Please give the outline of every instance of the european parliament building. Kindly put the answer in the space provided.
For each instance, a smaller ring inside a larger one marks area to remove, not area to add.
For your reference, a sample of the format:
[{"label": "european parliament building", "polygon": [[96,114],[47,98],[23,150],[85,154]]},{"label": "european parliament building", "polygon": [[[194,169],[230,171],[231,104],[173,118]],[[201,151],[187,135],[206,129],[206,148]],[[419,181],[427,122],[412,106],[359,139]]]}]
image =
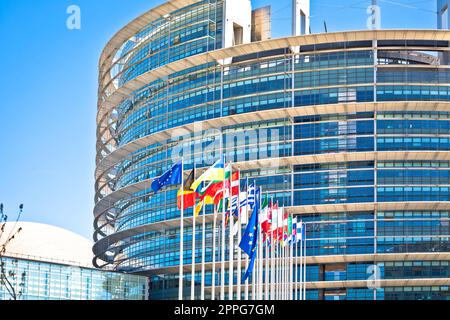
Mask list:
[{"label": "european parliament building", "polygon": [[[219,135],[220,145],[214,146],[241,171],[241,180],[251,179],[281,205],[306,223],[306,296],[308,300],[450,300],[450,30],[371,30],[309,34],[310,1],[296,0],[293,4],[292,36],[271,39],[270,7],[252,8],[250,0],[173,0],[152,9],[128,24],[109,41],[100,57],[94,226],[94,266],[112,267],[119,271],[150,276],[150,299],[177,299],[180,252],[180,212],[177,208],[177,186],[156,194],[151,191],[151,182],[174,164],[174,156],[182,146],[186,170],[207,168],[210,164],[205,149]],[[185,298],[190,298],[192,240],[196,241],[195,280],[200,279],[202,228],[192,235],[192,212],[185,212],[184,246]],[[218,261],[221,247],[212,245],[212,210],[208,208],[206,247],[206,287],[211,289],[213,276],[219,284],[219,273],[211,274],[213,257]],[[448,3],[438,0],[438,29],[448,29]],[[230,135],[244,137],[235,143],[226,143]],[[200,292],[196,281],[196,296]]]}]

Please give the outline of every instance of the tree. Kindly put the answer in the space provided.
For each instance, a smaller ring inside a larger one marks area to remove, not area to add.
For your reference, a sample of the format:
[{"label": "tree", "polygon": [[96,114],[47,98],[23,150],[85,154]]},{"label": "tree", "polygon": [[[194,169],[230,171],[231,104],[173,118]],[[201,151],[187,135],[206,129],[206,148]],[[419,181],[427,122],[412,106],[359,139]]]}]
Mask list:
[{"label": "tree", "polygon": [[23,211],[23,203],[19,207],[19,212],[16,219],[13,227],[8,234],[5,232],[6,224],[8,221],[8,216],[4,214],[3,207],[4,209],[2,202],[0,205],[0,285],[4,287],[10,296],[12,300],[18,300],[22,296],[24,287],[24,283],[26,275],[24,274],[21,275],[21,279],[22,283],[18,285],[22,288],[17,294],[15,285],[16,281],[16,272],[13,270],[6,271],[6,264],[4,260],[8,245],[16,238],[18,234],[22,231],[21,227],[16,230],[17,225],[20,219],[21,215]]}]

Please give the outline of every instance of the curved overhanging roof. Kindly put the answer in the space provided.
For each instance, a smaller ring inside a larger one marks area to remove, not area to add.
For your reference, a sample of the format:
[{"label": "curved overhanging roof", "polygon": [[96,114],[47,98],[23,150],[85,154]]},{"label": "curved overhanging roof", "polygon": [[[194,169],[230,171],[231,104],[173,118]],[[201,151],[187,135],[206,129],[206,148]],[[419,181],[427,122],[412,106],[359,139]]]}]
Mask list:
[{"label": "curved overhanging roof", "polygon": [[[410,39],[419,40],[450,40],[450,32],[446,30],[361,30],[357,31],[353,31],[313,34],[300,36],[291,36],[244,44],[203,53],[178,60],[149,71],[131,80],[114,92],[120,96],[115,98],[113,94],[106,103],[108,106],[108,102],[116,104],[120,97],[125,96],[138,89],[144,84],[190,67],[198,66],[207,63],[219,61],[229,58],[258,52],[284,48],[325,43],[330,43],[350,41],[391,40],[406,40]],[[101,83],[101,93],[105,88],[103,83]],[[101,58],[100,66],[105,64]]]}]

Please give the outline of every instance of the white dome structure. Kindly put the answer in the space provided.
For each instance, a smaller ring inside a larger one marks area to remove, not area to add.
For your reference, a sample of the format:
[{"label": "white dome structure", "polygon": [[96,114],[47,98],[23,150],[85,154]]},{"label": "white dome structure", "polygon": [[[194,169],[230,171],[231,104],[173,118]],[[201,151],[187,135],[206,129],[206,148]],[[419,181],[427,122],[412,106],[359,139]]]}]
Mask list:
[{"label": "white dome structure", "polygon": [[93,257],[91,241],[77,234],[62,228],[44,224],[27,222],[20,222],[16,224],[13,222],[6,223],[4,232],[0,238],[0,246],[4,243],[9,235],[14,233],[20,228],[22,229],[8,245],[5,255],[10,257],[27,258],[40,261],[64,263],[88,267],[92,267],[92,261]]}]

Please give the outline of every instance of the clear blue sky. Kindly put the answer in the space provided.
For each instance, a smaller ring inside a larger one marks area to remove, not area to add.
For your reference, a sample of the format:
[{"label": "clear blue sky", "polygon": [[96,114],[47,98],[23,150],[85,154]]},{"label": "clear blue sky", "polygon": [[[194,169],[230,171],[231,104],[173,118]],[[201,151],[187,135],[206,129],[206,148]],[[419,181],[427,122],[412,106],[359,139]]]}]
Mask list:
[{"label": "clear blue sky", "polygon": [[[113,34],[129,21],[150,8],[165,1],[144,0],[0,0],[0,73],[0,202],[5,203],[5,208],[13,217],[19,204],[25,203],[23,220],[47,223],[66,228],[90,238],[92,233],[92,211],[94,203],[95,128],[97,81],[97,64],[102,48]],[[327,21],[329,31],[365,29],[367,17],[365,11],[371,0],[312,0],[312,32],[323,32],[323,20]],[[435,28],[435,0],[388,0],[380,1],[383,28]],[[290,29],[290,0],[253,0],[253,6],[258,7],[273,2],[273,36],[289,35]],[[81,8],[81,30],[69,31],[66,27],[66,8],[73,3]]]}]

